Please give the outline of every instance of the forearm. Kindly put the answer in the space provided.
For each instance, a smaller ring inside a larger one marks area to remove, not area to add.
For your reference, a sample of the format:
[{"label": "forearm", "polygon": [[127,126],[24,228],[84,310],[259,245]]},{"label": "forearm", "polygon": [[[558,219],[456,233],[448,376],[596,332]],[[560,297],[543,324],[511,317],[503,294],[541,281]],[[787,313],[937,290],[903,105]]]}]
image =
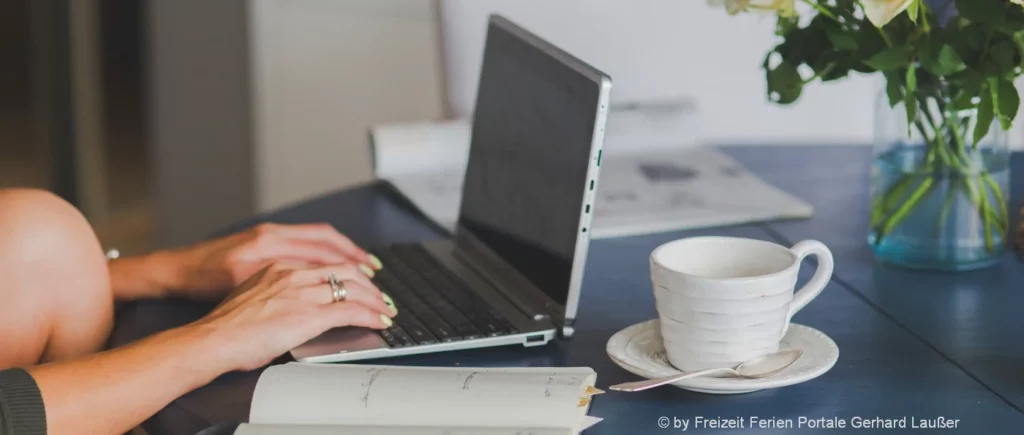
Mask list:
[{"label": "forearm", "polygon": [[180,255],[174,251],[159,251],[150,254],[128,257],[111,261],[109,265],[110,281],[115,300],[157,299],[172,295],[175,290],[180,290],[181,270],[181,264]]},{"label": "forearm", "polygon": [[159,334],[127,346],[73,361],[41,365],[28,369],[39,385],[46,411],[48,433],[54,435],[89,433],[114,435],[125,433],[182,395],[208,383],[231,368],[219,366],[216,356],[220,348],[215,335],[204,326],[187,326]]}]

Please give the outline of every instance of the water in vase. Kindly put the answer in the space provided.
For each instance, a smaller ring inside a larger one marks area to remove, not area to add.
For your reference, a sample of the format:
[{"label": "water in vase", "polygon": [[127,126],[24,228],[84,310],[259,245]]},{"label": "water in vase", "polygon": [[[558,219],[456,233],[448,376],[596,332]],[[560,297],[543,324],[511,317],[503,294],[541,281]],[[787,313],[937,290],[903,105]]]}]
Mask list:
[{"label": "water in vase", "polygon": [[[966,270],[984,267],[996,262],[1005,250],[1007,223],[1005,218],[1009,188],[1009,157],[1005,151],[987,149],[973,152],[972,159],[975,163],[972,170],[965,173],[939,169],[928,172],[920,171],[927,152],[924,146],[898,146],[878,155],[873,163],[872,184],[872,224],[868,240],[879,261],[908,267],[935,270]],[[888,192],[889,205],[879,206]],[[909,201],[917,205],[901,210]]]}]

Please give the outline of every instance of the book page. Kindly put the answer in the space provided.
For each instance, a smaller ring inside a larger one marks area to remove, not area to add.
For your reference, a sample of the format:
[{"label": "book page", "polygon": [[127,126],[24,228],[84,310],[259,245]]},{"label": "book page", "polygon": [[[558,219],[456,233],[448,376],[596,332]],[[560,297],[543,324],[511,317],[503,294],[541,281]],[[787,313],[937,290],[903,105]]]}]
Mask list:
[{"label": "book page", "polygon": [[774,219],[811,217],[814,209],[805,202],[763,181],[730,157],[712,148],[696,148],[687,150],[651,152],[619,155],[607,158],[602,170],[594,210],[593,238],[602,238],[664,231],[729,225]]},{"label": "book page", "polygon": [[580,428],[578,429],[581,431],[585,430],[595,425],[603,420],[603,418],[596,417],[587,415],[589,416],[583,416],[583,420]]},{"label": "book page", "polygon": [[268,368],[259,379],[251,406],[250,423],[269,424],[358,425],[372,426],[384,423],[405,426],[446,427],[478,426],[483,427],[550,427],[578,429],[589,406],[588,387],[593,387],[597,375],[589,368],[448,368],[358,365],[324,365],[292,363]]},{"label": "book page", "polygon": [[235,435],[576,435],[571,429],[561,428],[497,428],[475,427],[435,427],[431,428],[423,427],[393,426],[347,426],[283,425],[262,425],[243,424],[236,429]]}]

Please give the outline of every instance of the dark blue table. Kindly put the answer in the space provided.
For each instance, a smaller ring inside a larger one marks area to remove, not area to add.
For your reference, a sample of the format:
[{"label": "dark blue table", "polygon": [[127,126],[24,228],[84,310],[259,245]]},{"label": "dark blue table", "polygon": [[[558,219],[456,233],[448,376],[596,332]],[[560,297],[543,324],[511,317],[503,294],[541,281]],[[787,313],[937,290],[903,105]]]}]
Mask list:
[{"label": "dark blue table", "polygon": [[[834,279],[824,292],[793,320],[825,332],[839,344],[841,358],[831,371],[810,383],[738,396],[711,396],[668,387],[640,393],[608,393],[595,398],[590,415],[606,418],[586,434],[659,434],[680,431],[658,427],[658,418],[773,417],[788,419],[903,417],[960,419],[956,429],[940,430],[945,433],[988,434],[1024,434],[1024,267],[1009,253],[1000,265],[980,271],[956,274],[927,274],[874,265],[867,243],[869,151],[866,147],[732,147],[726,151],[768,181],[814,204],[816,211],[812,219],[594,241],[591,249],[575,338],[540,348],[503,348],[466,351],[375,361],[380,363],[450,366],[591,366],[597,371],[599,387],[637,378],[612,363],[604,352],[606,340],[619,329],[656,316],[649,284],[647,254],[659,244],[682,237],[711,234],[758,238],[788,245],[813,237],[829,245],[837,259]],[[316,199],[225,229],[232,232],[261,221],[289,223],[327,221],[364,246],[437,238],[441,234],[397,199],[385,185],[373,184]],[[231,373],[171,404],[143,425],[149,434],[191,434],[218,423],[245,421],[258,373]],[[182,302],[140,302],[120,311],[112,343],[116,345],[194,320],[211,308]],[[832,433],[836,430],[806,428],[792,429],[708,429],[695,432],[731,434]],[[1024,169],[1024,157],[1017,155],[1013,163],[1017,175]],[[894,431],[861,429],[842,432],[889,433]],[[805,281],[814,270],[811,265],[801,271]],[[1014,186],[1014,204],[1019,204],[1020,186]]]}]

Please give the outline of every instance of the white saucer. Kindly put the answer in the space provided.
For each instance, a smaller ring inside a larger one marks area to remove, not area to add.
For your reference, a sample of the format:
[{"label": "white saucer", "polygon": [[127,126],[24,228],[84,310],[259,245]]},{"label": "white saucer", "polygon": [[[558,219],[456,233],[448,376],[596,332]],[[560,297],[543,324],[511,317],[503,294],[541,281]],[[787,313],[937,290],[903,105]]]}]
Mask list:
[{"label": "white saucer", "polygon": [[[791,324],[780,344],[780,350],[797,348],[804,352],[800,359],[780,373],[768,378],[756,379],[701,377],[681,381],[671,384],[683,389],[710,394],[732,394],[747,393],[766,389],[783,387],[805,382],[820,376],[832,368],[838,360],[839,350],[835,342],[822,332],[803,325]],[[655,319],[633,325],[618,332],[609,339],[606,350],[612,360],[627,371],[646,378],[658,378],[682,373],[667,361],[660,334],[659,320]]]}]

